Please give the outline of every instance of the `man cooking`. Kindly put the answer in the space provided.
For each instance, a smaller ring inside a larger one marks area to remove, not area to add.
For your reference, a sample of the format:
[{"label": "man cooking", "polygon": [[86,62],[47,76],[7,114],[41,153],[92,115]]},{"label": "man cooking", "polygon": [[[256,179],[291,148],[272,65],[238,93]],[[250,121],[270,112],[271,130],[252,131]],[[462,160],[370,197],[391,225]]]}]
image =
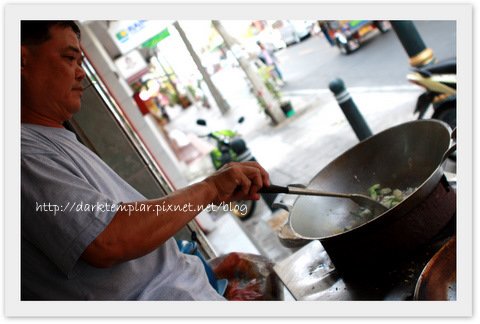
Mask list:
[{"label": "man cooking", "polygon": [[[80,30],[73,21],[22,21],[21,26],[21,273],[21,300],[225,300],[210,286],[201,261],[196,257],[180,253],[172,236],[198,214],[197,208],[177,212],[172,210],[156,213],[157,206],[189,205],[199,207],[242,199],[259,199],[257,192],[261,187],[270,185],[267,172],[256,162],[231,163],[206,179],[159,199],[147,200],[122,179],[91,151],[76,140],[75,134],[64,128],[62,124],[80,109],[83,90],[81,83],[85,76],[80,45]],[[128,206],[144,206],[134,210]],[[93,208],[78,209],[79,205]]]}]

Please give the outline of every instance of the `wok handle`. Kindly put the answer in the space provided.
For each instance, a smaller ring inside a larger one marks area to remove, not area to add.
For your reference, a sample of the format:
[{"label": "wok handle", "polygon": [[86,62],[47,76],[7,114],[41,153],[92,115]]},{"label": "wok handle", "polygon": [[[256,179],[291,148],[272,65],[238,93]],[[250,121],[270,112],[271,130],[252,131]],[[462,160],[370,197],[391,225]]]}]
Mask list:
[{"label": "wok handle", "polygon": [[450,155],[456,151],[456,130],[457,128],[455,127],[451,134],[451,138],[455,143],[447,149],[447,150],[442,157],[441,163],[443,163]]},{"label": "wok handle", "polygon": [[283,193],[288,194],[289,192],[289,188],[287,187],[280,186],[271,184],[271,185],[267,187],[262,187],[259,191],[258,189],[258,193],[269,193],[276,194]]},{"label": "wok handle", "polygon": [[442,158],[441,163],[443,163],[450,155],[456,151],[456,146],[458,145],[454,144],[444,153],[444,154]]}]

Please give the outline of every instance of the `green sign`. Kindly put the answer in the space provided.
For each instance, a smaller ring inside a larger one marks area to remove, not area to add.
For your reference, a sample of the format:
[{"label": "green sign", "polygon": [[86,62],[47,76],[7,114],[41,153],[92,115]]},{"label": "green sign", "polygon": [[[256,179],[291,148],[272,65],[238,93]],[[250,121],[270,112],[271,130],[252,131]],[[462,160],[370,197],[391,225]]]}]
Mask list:
[{"label": "green sign", "polygon": [[364,22],[366,21],[364,20],[351,20],[349,23],[350,27],[355,27]]},{"label": "green sign", "polygon": [[167,27],[159,33],[154,36],[142,44],[141,48],[152,48],[156,47],[158,43],[170,35],[170,34]]}]

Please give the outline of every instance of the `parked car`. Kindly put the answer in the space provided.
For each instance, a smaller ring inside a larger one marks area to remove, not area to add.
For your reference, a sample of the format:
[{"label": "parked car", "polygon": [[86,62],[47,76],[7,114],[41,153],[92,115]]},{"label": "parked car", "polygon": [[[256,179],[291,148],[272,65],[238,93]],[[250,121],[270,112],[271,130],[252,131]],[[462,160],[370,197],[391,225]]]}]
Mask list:
[{"label": "parked car", "polygon": [[309,37],[314,24],[312,21],[296,20],[276,20],[272,25],[273,28],[279,31],[282,39],[287,46],[292,44],[297,43],[306,38]]}]

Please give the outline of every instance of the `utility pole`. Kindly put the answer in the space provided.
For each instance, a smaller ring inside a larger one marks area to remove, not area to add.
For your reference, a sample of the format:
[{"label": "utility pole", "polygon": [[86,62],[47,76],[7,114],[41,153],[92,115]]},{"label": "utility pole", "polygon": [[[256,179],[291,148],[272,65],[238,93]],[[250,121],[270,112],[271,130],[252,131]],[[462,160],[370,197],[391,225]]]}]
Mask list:
[{"label": "utility pole", "polygon": [[184,31],[177,20],[173,24],[177,30],[194,62],[195,63],[216,103],[218,107],[222,114],[224,114],[230,110],[230,107],[228,103],[224,98],[212,81],[210,76],[203,65],[202,65],[201,61],[199,57],[194,50]]},{"label": "utility pole", "polygon": [[238,61],[240,66],[252,84],[255,94],[259,99],[264,101],[266,105],[265,109],[267,114],[271,118],[274,125],[276,125],[283,121],[286,117],[281,109],[279,101],[274,98],[260,77],[252,67],[249,60],[243,52],[238,41],[229,34],[218,20],[212,20],[212,24],[224,41],[227,47],[233,54]]}]

